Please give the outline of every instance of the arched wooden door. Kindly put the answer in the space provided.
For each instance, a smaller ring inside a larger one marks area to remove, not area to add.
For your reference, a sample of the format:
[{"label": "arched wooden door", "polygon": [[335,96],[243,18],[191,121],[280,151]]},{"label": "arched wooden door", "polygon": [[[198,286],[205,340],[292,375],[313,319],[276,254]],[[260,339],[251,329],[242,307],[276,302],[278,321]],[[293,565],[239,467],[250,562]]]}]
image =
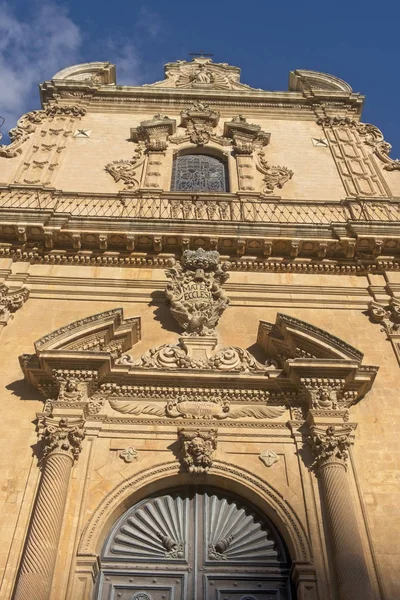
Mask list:
[{"label": "arched wooden door", "polygon": [[186,488],[148,498],[128,510],[115,525],[103,549],[99,582],[95,598],[101,600],[293,600],[289,576],[290,562],[284,545],[272,523],[254,508],[236,497],[215,489],[203,487]]}]

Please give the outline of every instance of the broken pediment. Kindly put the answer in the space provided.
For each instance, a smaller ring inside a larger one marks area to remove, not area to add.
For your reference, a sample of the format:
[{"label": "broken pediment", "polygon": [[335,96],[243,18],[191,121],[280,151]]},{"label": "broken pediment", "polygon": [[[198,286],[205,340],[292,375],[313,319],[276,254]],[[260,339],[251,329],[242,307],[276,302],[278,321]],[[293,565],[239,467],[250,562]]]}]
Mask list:
[{"label": "broken pediment", "polygon": [[196,57],[190,62],[179,60],[165,65],[165,74],[166,78],[162,81],[151,84],[143,87],[179,88],[181,89],[216,90],[248,90],[255,89],[240,82],[240,68],[223,63],[213,63],[211,59],[207,57]]}]

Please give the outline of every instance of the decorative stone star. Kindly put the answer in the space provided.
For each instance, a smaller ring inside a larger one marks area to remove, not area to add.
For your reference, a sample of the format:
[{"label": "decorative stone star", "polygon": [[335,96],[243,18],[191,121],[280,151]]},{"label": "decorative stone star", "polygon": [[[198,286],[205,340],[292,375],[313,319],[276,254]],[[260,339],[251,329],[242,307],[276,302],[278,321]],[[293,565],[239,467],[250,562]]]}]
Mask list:
[{"label": "decorative stone star", "polygon": [[74,134],[74,137],[77,138],[89,138],[91,134],[91,130],[89,129],[77,129]]},{"label": "decorative stone star", "polygon": [[329,146],[329,143],[327,139],[325,138],[311,138],[312,142],[314,146],[327,147]]}]

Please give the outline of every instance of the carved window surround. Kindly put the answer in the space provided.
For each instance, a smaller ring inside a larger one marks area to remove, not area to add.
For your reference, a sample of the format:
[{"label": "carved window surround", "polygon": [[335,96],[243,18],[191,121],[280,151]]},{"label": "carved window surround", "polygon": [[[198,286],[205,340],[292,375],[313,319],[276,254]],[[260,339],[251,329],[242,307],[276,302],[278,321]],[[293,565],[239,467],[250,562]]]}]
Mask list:
[{"label": "carved window surround", "polygon": [[[242,115],[237,115],[224,124],[223,135],[214,132],[220,120],[219,112],[203,102],[196,102],[181,112],[181,121],[179,126],[184,132],[176,133],[176,121],[162,114],[157,114],[150,120],[141,122],[140,126],[131,129],[131,140],[137,144],[134,155],[131,160],[117,160],[105,166],[105,170],[112,176],[116,182],[123,181],[126,190],[161,190],[161,172],[165,173],[165,180],[171,181],[173,153],[189,152],[193,149],[204,154],[208,153],[227,156],[230,182],[230,189],[253,193],[257,191],[254,182],[256,169],[263,174],[264,184],[262,194],[272,194],[275,188],[281,188],[294,175],[290,168],[268,165],[263,149],[270,141],[270,134],[262,131],[260,126],[248,123]],[[176,147],[172,154],[169,148],[171,144]],[[233,166],[237,174],[233,177]]]}]

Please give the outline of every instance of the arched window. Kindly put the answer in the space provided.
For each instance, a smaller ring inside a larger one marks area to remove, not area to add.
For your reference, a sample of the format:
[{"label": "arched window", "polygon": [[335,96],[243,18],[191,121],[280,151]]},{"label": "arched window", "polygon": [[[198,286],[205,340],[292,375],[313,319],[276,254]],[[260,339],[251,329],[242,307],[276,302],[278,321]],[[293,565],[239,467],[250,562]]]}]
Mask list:
[{"label": "arched window", "polygon": [[190,192],[228,192],[227,174],[226,163],[221,159],[213,156],[202,154],[183,154],[176,157],[173,164],[172,181],[171,191]]}]

